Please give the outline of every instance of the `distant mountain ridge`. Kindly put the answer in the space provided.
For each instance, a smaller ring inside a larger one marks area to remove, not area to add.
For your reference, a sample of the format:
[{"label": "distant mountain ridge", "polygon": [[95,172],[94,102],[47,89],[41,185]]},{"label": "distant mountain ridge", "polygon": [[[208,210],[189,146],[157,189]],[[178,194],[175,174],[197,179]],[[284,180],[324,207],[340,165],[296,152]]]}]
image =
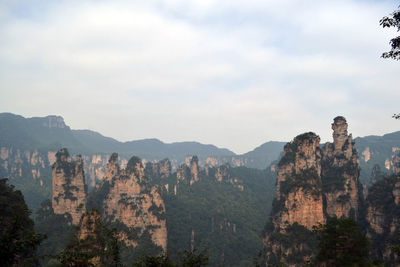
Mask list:
[{"label": "distant mountain ridge", "polygon": [[125,142],[121,142],[109,137],[106,137],[97,132],[89,130],[73,130],[65,124],[62,117],[52,115],[40,118],[39,117],[27,118],[10,113],[0,113],[0,147],[12,147],[22,149],[30,149],[57,150],[63,147],[67,147],[74,153],[90,154],[95,153],[108,153],[117,152],[123,155],[136,155],[150,160],[161,159],[167,157],[177,158],[180,160],[184,160],[186,156],[195,154],[200,157],[215,156],[235,156],[235,153],[225,148],[219,148],[213,145],[207,145],[196,142],[177,142],[168,144],[156,139],[147,139]]},{"label": "distant mountain ridge", "polygon": [[[168,158],[177,163],[184,162],[187,156],[197,155],[202,163],[222,164],[226,162],[236,166],[244,166],[261,169],[265,169],[273,162],[278,160],[282,153],[285,142],[269,141],[244,154],[239,155],[226,148],[219,148],[214,145],[208,145],[197,142],[183,142],[165,143],[157,139],[146,139],[122,142],[110,137],[106,137],[99,133],[91,130],[73,130],[66,124],[61,116],[53,116],[27,118],[10,113],[0,113],[0,147],[12,147],[27,150],[39,149],[45,151],[56,151],[65,146],[74,154],[109,154],[116,152],[123,156],[129,157],[135,155],[148,160],[157,160]],[[368,180],[373,166],[377,164],[389,171],[391,167],[391,159],[396,152],[400,150],[400,131],[378,136],[358,137],[354,139],[356,148],[360,156],[360,164],[362,169],[361,178],[364,181]]]}]

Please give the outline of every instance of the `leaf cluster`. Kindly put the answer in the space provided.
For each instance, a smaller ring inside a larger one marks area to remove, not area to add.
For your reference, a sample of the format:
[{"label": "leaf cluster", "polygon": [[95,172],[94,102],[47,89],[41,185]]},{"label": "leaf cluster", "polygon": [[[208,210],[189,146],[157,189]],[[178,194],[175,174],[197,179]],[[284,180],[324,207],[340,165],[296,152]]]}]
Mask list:
[{"label": "leaf cluster", "polygon": [[[380,24],[383,28],[388,27],[388,28],[392,27],[397,28],[397,31],[400,31],[400,9],[395,11],[389,16],[385,16],[380,20]],[[382,55],[383,58],[391,58],[396,60],[400,60],[400,36],[396,36],[398,37],[393,38],[390,40],[391,50],[387,52],[384,52]],[[397,116],[399,115],[394,115]]]}]

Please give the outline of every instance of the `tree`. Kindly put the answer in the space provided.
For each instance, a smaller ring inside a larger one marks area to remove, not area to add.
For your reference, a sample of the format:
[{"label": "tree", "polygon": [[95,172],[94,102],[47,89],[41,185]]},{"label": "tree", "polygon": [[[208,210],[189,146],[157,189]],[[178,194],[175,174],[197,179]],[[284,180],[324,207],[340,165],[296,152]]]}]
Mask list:
[{"label": "tree", "polygon": [[96,209],[92,209],[83,215],[76,233],[67,244],[65,249],[55,257],[63,266],[77,267],[84,266],[94,266],[121,267],[120,246],[116,229],[110,229],[101,221],[101,217]]},{"label": "tree", "polygon": [[208,264],[209,258],[208,253],[206,249],[200,251],[195,248],[188,250],[186,250],[182,253],[180,253],[180,259],[178,265],[178,266],[185,267],[198,267],[207,266]]},{"label": "tree", "polygon": [[133,266],[136,267],[176,267],[177,265],[171,260],[167,254],[163,254],[158,256],[153,256],[145,255],[141,257],[141,258],[134,262]]},{"label": "tree", "polygon": [[135,262],[133,266],[136,267],[202,267],[208,265],[209,258],[208,253],[206,249],[200,251],[195,248],[192,249],[183,251],[184,252],[179,253],[179,261],[176,263],[169,258],[168,254],[164,254],[157,256],[153,256],[145,255]]},{"label": "tree", "polygon": [[353,220],[348,218],[344,219],[330,218],[325,225],[320,225],[314,228],[314,232],[317,233],[319,240],[319,251],[316,257],[317,264],[325,266],[370,266],[369,255],[369,241],[362,233],[357,223]]},{"label": "tree", "polygon": [[[380,24],[383,28],[388,27],[388,28],[392,27],[397,28],[397,31],[400,31],[400,9],[395,11],[389,16],[385,16],[380,20]],[[383,58],[391,58],[396,60],[400,60],[400,36],[398,36],[390,40],[391,50],[387,52],[384,52],[382,55]]]},{"label": "tree", "polygon": [[19,190],[15,191],[13,186],[7,185],[7,179],[0,179],[0,260],[2,266],[33,266],[38,265],[36,254],[37,248],[44,237],[34,231],[34,222],[29,216],[31,212],[28,208],[25,202],[22,194]]}]

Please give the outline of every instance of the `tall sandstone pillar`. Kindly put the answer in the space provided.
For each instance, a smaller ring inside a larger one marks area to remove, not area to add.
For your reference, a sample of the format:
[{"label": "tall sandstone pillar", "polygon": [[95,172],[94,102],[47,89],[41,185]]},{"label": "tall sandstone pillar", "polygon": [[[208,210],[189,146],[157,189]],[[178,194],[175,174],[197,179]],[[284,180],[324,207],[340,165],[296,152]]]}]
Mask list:
[{"label": "tall sandstone pillar", "polygon": [[357,160],[357,154],[352,137],[347,132],[348,126],[345,118],[340,116],[335,118],[332,125],[333,133],[333,143],[326,143],[324,147],[320,149],[320,138],[315,134],[310,132],[298,136],[291,142],[285,145],[283,156],[278,165],[277,186],[277,191],[271,214],[270,222],[266,224],[264,238],[264,262],[266,266],[282,264],[292,266],[301,266],[312,257],[317,249],[317,241],[311,231],[314,226],[325,223],[329,217],[360,219],[360,211],[362,195],[359,179],[359,166]]},{"label": "tall sandstone pillar", "polygon": [[[267,224],[265,236],[263,240],[265,253],[265,258],[266,264],[276,264],[283,263],[287,265],[294,265],[298,262],[290,260],[287,256],[297,254],[305,255],[296,261],[305,262],[311,256],[313,248],[304,240],[299,239],[296,230],[305,233],[303,236],[310,235],[313,226],[325,222],[323,207],[323,203],[321,173],[321,151],[319,146],[320,138],[312,132],[297,136],[292,142],[285,145],[282,159],[280,159],[277,180],[277,194],[273,206],[271,217],[271,221]],[[289,244],[282,240],[290,240]]]},{"label": "tall sandstone pillar", "polygon": [[85,183],[85,178],[82,158],[78,156],[76,161],[72,161],[66,148],[63,148],[56,153],[56,160],[52,167],[52,189],[53,187],[52,206],[55,214],[70,214],[72,218],[72,222],[74,225],[78,225],[81,217],[86,211],[87,191]]},{"label": "tall sandstone pillar", "polygon": [[293,142],[285,146],[284,151],[284,156],[279,165],[277,181],[277,199],[282,203],[283,209],[275,219],[275,224],[280,225],[297,223],[311,230],[313,226],[324,222],[323,207],[323,202],[321,188],[321,153],[319,145],[320,138],[313,133],[306,133],[296,137]]},{"label": "tall sandstone pillar", "polygon": [[351,134],[349,136],[347,131],[348,127],[345,117],[337,116],[332,124],[333,134],[333,143],[326,143],[324,147],[322,161],[322,177],[324,197],[326,202],[326,215],[330,217],[335,216],[339,218],[343,217],[355,219],[359,219],[361,190],[359,179],[359,166],[357,161],[358,157]]},{"label": "tall sandstone pillar", "polygon": [[[126,169],[120,169],[118,163],[118,154],[114,153],[110,158],[107,168],[106,180],[108,189],[103,204],[104,210],[103,215],[111,221],[117,221],[124,224],[129,230],[120,232],[120,238],[129,246],[135,247],[140,245],[140,239],[144,233],[149,233],[152,242],[159,247],[165,252],[167,248],[167,232],[165,214],[165,205],[161,195],[160,187],[150,185],[150,178],[144,174],[150,171],[145,171],[141,159],[134,156],[129,160]],[[135,229],[135,234],[131,234],[129,229]]]}]

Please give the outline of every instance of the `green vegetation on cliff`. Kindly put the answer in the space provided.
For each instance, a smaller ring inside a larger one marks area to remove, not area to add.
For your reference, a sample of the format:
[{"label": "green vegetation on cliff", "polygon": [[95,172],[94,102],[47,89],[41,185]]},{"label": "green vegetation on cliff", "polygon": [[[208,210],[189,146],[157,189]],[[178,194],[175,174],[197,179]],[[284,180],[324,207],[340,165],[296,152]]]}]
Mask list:
[{"label": "green vegetation on cliff", "polygon": [[370,266],[369,253],[369,241],[361,231],[360,227],[354,220],[347,218],[343,219],[331,218],[325,223],[327,224],[317,226],[314,230],[318,237],[319,242],[318,247],[318,254],[316,255],[315,262],[318,266],[344,266]]},{"label": "green vegetation on cliff", "polygon": [[55,255],[61,252],[67,242],[74,231],[74,227],[72,225],[72,217],[68,214],[55,214],[51,205],[51,200],[46,200],[41,203],[41,208],[37,211],[35,219],[35,230],[41,234],[46,235],[46,239],[42,242],[38,250],[38,255],[43,256],[42,263],[44,265],[48,265],[50,258],[44,256],[49,255]]},{"label": "green vegetation on cliff", "polygon": [[[221,182],[217,181],[214,175],[218,170],[211,167],[207,176],[204,170],[200,172],[200,180],[190,185],[187,180],[176,184],[176,175],[168,180],[169,190],[164,192],[167,214],[168,242],[168,250],[173,256],[173,260],[178,260],[174,256],[179,252],[193,245],[207,248],[210,254],[210,265],[239,266],[250,266],[262,246],[261,234],[265,220],[269,214],[271,202],[274,195],[274,175],[268,171],[264,171],[242,167],[227,168],[227,176],[223,177]],[[234,177],[243,187],[243,191],[235,186]],[[174,191],[176,185],[176,196]]]}]

